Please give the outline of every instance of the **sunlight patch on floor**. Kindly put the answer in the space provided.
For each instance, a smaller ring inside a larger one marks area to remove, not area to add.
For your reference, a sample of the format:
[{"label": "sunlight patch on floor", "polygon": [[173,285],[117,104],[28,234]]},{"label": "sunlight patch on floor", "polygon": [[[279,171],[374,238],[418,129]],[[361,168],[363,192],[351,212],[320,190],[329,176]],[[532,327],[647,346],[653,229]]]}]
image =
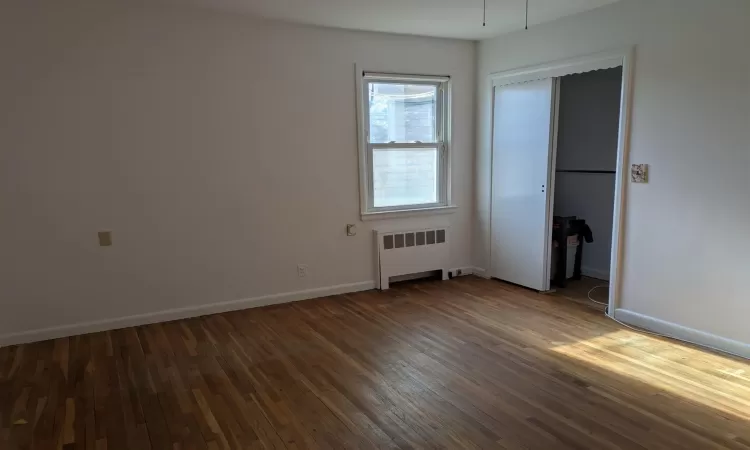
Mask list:
[{"label": "sunlight patch on floor", "polygon": [[[750,393],[749,377],[750,364],[743,368],[743,363],[704,351],[625,330],[621,330],[592,338],[555,346],[551,350],[566,357],[580,361],[593,368],[615,374],[677,396],[687,401],[698,403],[737,416],[750,419],[750,402],[743,399]],[[709,365],[714,367],[714,374],[706,376],[690,365],[691,360],[700,360],[701,365]],[[682,363],[679,370],[674,369],[675,362]]]}]

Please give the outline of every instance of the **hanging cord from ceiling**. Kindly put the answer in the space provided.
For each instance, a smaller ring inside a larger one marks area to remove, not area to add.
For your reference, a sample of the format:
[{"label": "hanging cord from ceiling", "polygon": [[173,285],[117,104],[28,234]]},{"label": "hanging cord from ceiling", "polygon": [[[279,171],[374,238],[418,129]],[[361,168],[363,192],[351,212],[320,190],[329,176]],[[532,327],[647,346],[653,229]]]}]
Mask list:
[{"label": "hanging cord from ceiling", "polygon": [[[525,0],[525,30],[528,30],[529,12],[529,0]],[[486,28],[486,24],[487,0],[483,0],[483,22],[482,26]]]},{"label": "hanging cord from ceiling", "polygon": [[526,0],[526,4],[525,23],[525,30],[528,30],[528,26],[529,8],[529,0]]}]

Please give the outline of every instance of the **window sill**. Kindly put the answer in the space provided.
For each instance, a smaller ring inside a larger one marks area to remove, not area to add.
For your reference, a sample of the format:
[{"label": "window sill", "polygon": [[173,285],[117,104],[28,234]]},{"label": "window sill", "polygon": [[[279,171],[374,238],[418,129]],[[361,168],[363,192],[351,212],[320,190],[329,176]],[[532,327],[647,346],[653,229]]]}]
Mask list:
[{"label": "window sill", "polygon": [[363,221],[368,221],[392,219],[425,216],[451,214],[455,212],[458,208],[455,204],[448,206],[441,206],[435,207],[404,210],[389,211],[365,213],[360,214]]}]

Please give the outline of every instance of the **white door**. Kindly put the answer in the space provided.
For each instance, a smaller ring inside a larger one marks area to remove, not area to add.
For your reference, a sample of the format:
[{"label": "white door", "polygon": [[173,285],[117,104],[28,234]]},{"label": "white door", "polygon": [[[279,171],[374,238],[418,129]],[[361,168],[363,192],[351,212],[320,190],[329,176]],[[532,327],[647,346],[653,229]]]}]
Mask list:
[{"label": "white door", "polygon": [[554,167],[556,112],[556,78],[495,87],[494,98],[491,240],[491,276],[506,281],[541,291],[549,290],[549,275],[551,211],[551,189],[554,181],[550,169]]}]

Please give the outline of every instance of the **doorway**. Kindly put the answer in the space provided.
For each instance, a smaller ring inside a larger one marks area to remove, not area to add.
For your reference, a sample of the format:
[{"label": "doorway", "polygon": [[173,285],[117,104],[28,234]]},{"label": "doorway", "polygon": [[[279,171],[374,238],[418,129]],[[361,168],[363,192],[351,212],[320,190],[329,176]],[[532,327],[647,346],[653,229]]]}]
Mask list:
[{"label": "doorway", "polygon": [[556,158],[553,191],[553,213],[552,254],[549,262],[552,288],[564,297],[608,305],[608,289],[610,277],[617,166],[617,149],[622,80],[622,67],[606,69],[559,77],[558,100]]},{"label": "doorway", "polygon": [[[490,229],[490,276],[539,291],[551,291],[553,278],[561,290],[585,277],[585,287],[598,282],[601,286],[598,298],[608,305],[610,316],[614,313],[617,301],[627,154],[627,142],[630,101],[632,50],[585,57],[492,75],[493,96],[491,224]],[[564,237],[559,235],[561,223],[565,223]],[[571,290],[579,293],[582,285]]]}]

